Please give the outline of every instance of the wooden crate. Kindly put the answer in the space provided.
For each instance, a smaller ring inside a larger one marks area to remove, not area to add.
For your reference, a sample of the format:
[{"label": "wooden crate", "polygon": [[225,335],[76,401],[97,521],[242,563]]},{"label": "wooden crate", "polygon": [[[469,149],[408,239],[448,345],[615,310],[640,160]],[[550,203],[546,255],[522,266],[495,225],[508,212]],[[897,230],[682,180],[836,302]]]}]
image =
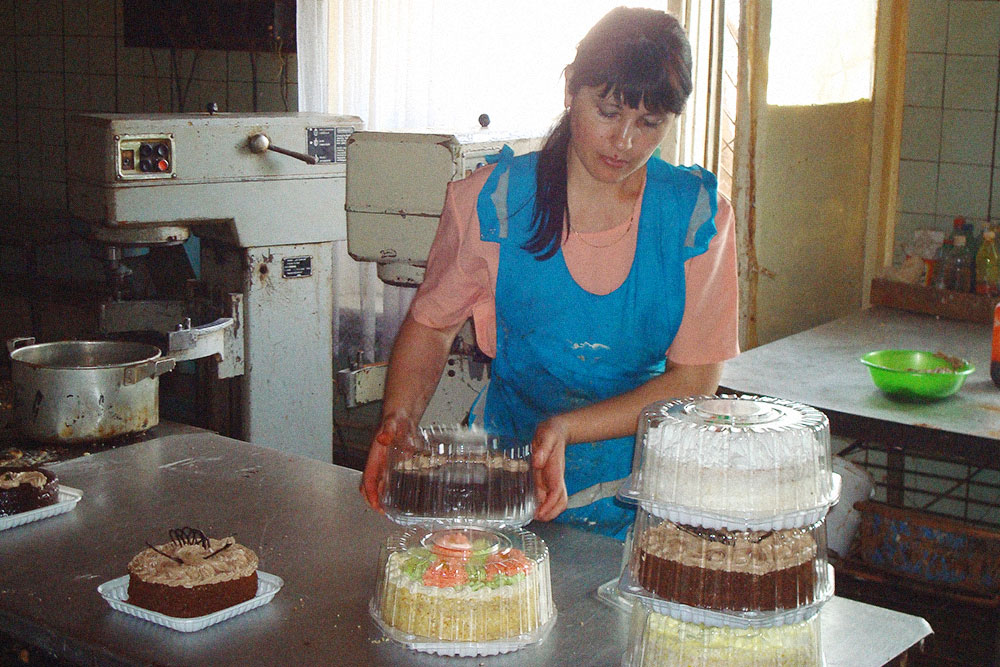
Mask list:
[{"label": "wooden crate", "polygon": [[851,545],[849,559],[870,568],[941,588],[943,592],[980,597],[986,600],[995,600],[1000,593],[1000,532],[908,508],[901,508],[874,501],[859,501],[854,506],[862,515],[858,533]]},{"label": "wooden crate", "polygon": [[872,280],[870,300],[873,305],[887,306],[913,312],[934,315],[954,320],[991,324],[993,320],[993,311],[997,298],[978,294],[959,292],[926,286],[903,283],[877,278]]}]

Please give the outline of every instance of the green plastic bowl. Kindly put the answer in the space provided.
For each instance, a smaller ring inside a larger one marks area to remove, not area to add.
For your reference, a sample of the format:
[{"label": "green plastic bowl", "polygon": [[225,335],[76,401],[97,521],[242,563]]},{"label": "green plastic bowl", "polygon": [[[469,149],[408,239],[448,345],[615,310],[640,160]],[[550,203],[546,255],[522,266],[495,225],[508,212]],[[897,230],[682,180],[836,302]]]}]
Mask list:
[{"label": "green plastic bowl", "polygon": [[942,354],[923,351],[901,350],[881,350],[867,353],[860,358],[861,362],[868,366],[873,381],[876,386],[891,397],[909,400],[935,400],[950,396],[959,390],[967,378],[976,368],[966,360],[948,357]]}]

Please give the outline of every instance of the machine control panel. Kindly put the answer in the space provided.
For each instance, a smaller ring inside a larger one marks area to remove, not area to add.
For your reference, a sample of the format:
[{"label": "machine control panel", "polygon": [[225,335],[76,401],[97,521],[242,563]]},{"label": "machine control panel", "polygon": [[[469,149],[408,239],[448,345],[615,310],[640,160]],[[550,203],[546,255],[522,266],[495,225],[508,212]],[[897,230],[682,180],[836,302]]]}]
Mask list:
[{"label": "machine control panel", "polygon": [[117,177],[125,180],[174,178],[176,175],[174,163],[174,138],[172,134],[162,134],[158,135],[116,135]]}]

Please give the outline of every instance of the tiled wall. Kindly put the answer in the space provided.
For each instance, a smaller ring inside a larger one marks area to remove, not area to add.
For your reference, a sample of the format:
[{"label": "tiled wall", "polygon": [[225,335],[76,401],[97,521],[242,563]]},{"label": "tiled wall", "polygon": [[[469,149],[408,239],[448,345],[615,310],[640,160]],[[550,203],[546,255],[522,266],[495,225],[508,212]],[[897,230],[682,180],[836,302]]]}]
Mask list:
[{"label": "tiled wall", "polygon": [[1000,134],[998,130],[998,81],[1000,77],[1000,0],[910,0],[899,192],[900,213],[895,236],[895,262],[902,261],[902,247],[912,239],[914,229],[950,229],[955,216],[964,216],[979,228],[989,220],[1000,223]]},{"label": "tiled wall", "polygon": [[296,62],[293,54],[176,50],[137,48],[124,47],[121,0],[0,0],[0,205],[0,223],[10,232],[11,219],[65,210],[65,119],[78,112],[158,112],[203,110],[208,102],[217,102],[221,111],[294,111],[297,107]]}]

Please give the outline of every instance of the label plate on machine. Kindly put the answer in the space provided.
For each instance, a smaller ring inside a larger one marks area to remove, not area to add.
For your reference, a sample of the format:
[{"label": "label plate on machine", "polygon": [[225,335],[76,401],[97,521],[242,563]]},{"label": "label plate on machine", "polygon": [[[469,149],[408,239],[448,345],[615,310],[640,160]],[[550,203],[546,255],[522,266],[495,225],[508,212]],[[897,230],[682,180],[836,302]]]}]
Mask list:
[{"label": "label plate on machine", "polygon": [[354,127],[328,127],[324,128],[307,128],[307,138],[308,154],[317,158],[319,163],[337,163],[346,162],[346,152],[347,140],[354,131]]},{"label": "label plate on machine", "polygon": [[307,277],[312,275],[311,256],[297,256],[282,259],[282,276],[285,278],[298,278]]}]

